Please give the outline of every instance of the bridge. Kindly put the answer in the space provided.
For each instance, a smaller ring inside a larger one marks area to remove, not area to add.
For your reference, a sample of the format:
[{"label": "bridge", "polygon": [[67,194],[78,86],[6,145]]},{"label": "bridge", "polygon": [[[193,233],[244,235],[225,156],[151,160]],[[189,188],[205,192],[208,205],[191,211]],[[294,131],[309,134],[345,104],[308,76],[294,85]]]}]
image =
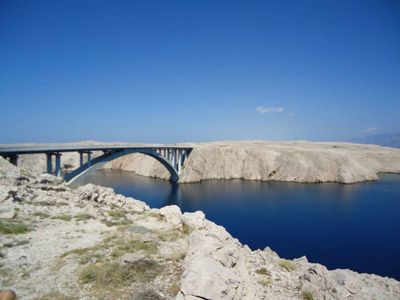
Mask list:
[{"label": "bridge", "polygon": [[[170,180],[176,183],[179,179],[183,165],[193,148],[181,146],[138,145],[140,146],[124,145],[111,146],[109,145],[60,145],[56,146],[29,146],[7,147],[0,147],[0,155],[5,158],[11,163],[18,166],[18,158],[20,155],[39,154],[45,154],[47,158],[47,173],[62,177],[61,162],[62,154],[66,152],[75,152],[79,153],[79,167],[69,173],[63,175],[64,179],[69,182],[72,181],[95,166],[100,167],[106,163],[122,156],[134,153],[140,153],[152,157],[160,162],[170,173]],[[93,154],[94,151],[103,153],[95,158]]]}]

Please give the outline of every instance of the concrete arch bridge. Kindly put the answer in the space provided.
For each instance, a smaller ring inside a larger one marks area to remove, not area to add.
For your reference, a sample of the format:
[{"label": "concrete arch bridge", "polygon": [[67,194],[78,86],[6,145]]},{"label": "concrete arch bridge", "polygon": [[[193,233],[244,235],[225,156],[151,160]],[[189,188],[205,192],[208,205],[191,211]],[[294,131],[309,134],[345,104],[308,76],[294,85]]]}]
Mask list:
[{"label": "concrete arch bridge", "polygon": [[[193,148],[181,146],[160,146],[156,145],[136,146],[127,145],[109,146],[99,146],[72,145],[70,146],[38,146],[4,147],[0,147],[0,155],[7,159],[14,165],[18,165],[18,158],[20,155],[35,154],[45,154],[47,157],[47,173],[53,174],[60,177],[62,176],[61,169],[61,162],[62,154],[66,152],[75,152],[79,153],[80,159],[80,164],[78,168],[63,176],[66,181],[71,182],[95,166],[100,167],[106,163],[120,157],[134,153],[139,153],[147,155],[157,160],[168,170],[171,175],[170,180],[173,182],[177,182],[181,173],[181,169]],[[103,154],[94,158],[92,155],[94,151],[101,151]]]}]

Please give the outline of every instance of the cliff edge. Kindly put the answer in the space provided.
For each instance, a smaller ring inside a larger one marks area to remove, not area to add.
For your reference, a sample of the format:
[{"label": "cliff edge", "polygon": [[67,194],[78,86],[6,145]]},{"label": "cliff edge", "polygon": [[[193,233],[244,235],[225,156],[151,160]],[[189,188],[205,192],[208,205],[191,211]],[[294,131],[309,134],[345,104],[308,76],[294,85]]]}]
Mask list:
[{"label": "cliff edge", "polygon": [[220,299],[400,299],[400,282],[393,279],[367,274],[361,274],[347,270],[327,270],[323,265],[309,263],[305,257],[293,260],[282,259],[269,248],[253,251],[235,239],[223,228],[206,219],[202,212],[182,214],[178,206],[169,206],[159,209],[151,209],[143,202],[114,193],[112,189],[90,184],[73,189],[57,177],[45,174],[40,175],[24,169],[16,168],[0,157],[0,285],[4,288],[13,288],[20,299],[173,299],[181,300]]}]

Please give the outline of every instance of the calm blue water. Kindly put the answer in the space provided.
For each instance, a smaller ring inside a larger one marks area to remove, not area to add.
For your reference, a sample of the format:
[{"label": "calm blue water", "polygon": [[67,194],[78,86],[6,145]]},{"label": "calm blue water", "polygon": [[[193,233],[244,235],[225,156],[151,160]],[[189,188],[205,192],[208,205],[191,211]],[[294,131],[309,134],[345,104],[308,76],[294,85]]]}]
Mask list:
[{"label": "calm blue water", "polygon": [[145,201],[150,206],[156,208],[172,204],[180,206],[183,211],[203,210],[207,218],[223,226],[235,237],[253,249],[269,246],[282,257],[295,258],[305,255],[312,262],[322,263],[329,268],[348,268],[361,272],[374,273],[395,278],[400,280],[400,175],[383,174],[380,181],[346,185],[330,183],[318,184],[308,184],[277,182],[261,182],[236,180],[228,181],[208,181],[200,183],[173,185],[165,181],[138,176],[129,172],[96,170],[81,177],[75,184],[94,183],[111,187],[118,193]]}]

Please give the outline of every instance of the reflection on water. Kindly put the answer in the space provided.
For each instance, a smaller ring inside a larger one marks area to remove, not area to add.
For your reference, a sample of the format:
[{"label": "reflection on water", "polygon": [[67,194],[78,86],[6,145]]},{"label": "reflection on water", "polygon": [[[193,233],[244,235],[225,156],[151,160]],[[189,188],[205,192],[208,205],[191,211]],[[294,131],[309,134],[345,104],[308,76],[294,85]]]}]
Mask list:
[{"label": "reflection on water", "polygon": [[160,207],[172,204],[180,206],[183,211],[203,210],[208,218],[225,227],[233,236],[254,249],[269,246],[283,257],[293,258],[305,255],[310,261],[322,263],[331,268],[349,268],[362,272],[376,273],[400,279],[400,190],[400,175],[383,174],[380,181],[346,185],[330,183],[320,184],[309,184],[231,180],[232,181],[209,181],[191,184],[171,184],[166,181],[137,176],[129,172],[104,170],[85,174],[75,184],[81,184],[90,182],[112,187],[118,193],[145,201],[150,207]]}]

